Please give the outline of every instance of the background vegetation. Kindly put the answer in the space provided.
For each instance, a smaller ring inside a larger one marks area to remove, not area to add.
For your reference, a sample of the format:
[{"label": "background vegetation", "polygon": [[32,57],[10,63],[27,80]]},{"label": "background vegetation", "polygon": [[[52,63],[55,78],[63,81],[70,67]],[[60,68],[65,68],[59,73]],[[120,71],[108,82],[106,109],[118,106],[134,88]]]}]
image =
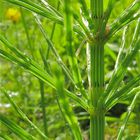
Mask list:
[{"label": "background vegetation", "polygon": [[[57,140],[69,140],[73,139],[70,129],[62,114],[58,104],[56,91],[22,68],[7,60],[0,57],[0,86],[6,90],[0,92],[0,114],[18,125],[38,139],[40,139],[40,136],[32,126],[25,122],[25,121],[15,110],[11,105],[6,95],[8,94],[13,100],[28,117],[41,131],[46,133],[50,137],[54,138]],[[14,47],[19,49],[22,52],[34,60],[44,69],[50,74],[55,73],[59,75],[56,70],[59,66],[56,60],[38,26],[38,23],[35,19],[33,13],[21,7],[9,3],[2,0],[0,3],[0,34],[6,37],[8,41],[12,43]],[[104,57],[105,67],[105,83],[108,84],[109,80],[112,76],[117,57],[122,41],[122,36],[125,31],[127,32],[126,37],[126,44],[121,60],[123,60],[133,37],[134,29],[138,21],[134,21],[126,28],[124,28],[115,34],[113,36],[105,45],[105,53]],[[116,104],[113,108],[108,111],[106,115],[105,132],[105,139],[107,140],[116,139],[118,130],[126,116],[127,108],[132,102],[134,95],[130,95],[126,100]],[[65,48],[66,44],[65,37],[65,29],[62,25],[57,24],[46,18],[39,16],[43,27],[47,34],[54,44],[57,51],[68,68],[70,67],[68,61],[67,54]],[[88,88],[87,65],[85,40],[78,34],[73,34],[74,41],[73,43],[76,49],[76,55],[78,59],[79,68],[82,76],[84,87]],[[123,135],[123,139],[128,140],[132,140],[136,138],[140,135],[140,97],[138,97],[135,107],[130,117]],[[71,99],[70,103],[73,107],[75,113],[82,129],[82,134],[85,140],[89,140],[89,114]],[[127,72],[123,80],[120,84],[120,86],[124,85],[131,80],[140,74],[140,51],[139,51],[127,69]],[[132,0],[119,0],[116,4],[110,16],[109,23],[112,23],[117,17],[120,14],[134,1]],[[14,140],[18,140],[19,137],[1,123],[0,126],[0,139],[8,139],[9,137]],[[48,0],[48,3],[57,9],[63,14],[63,6],[56,0]],[[70,81],[66,77],[65,82],[65,87],[71,91],[75,88]],[[10,16],[8,12],[9,8],[16,10],[16,18]],[[0,48],[9,53],[10,52],[0,41]],[[104,8],[106,9],[109,0],[104,0]],[[75,3],[74,7],[76,11],[80,5],[76,4]],[[35,0],[33,1],[40,4],[40,0]],[[46,119],[44,126],[44,112]],[[44,92],[41,97],[41,92]],[[109,24],[107,29],[109,31]],[[47,67],[44,66],[45,63]],[[87,4],[89,6],[88,1]]]}]

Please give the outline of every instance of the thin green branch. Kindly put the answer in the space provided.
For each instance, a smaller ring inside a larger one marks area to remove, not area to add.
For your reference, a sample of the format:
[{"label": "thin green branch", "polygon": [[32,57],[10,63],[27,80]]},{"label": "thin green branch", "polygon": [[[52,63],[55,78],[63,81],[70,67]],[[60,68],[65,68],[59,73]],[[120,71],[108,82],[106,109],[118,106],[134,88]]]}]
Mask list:
[{"label": "thin green branch", "polygon": [[139,85],[140,79],[140,75],[138,75],[138,76],[134,78],[134,79],[127,83],[127,85],[123,86],[120,90],[114,93],[113,96],[106,101],[105,106],[106,110],[110,110],[109,109],[120,101],[125,99],[129,97],[129,92],[134,88]]},{"label": "thin green branch", "polygon": [[140,42],[140,36],[139,38],[140,30],[140,19],[138,19],[137,26],[136,26],[132,41],[130,45],[129,50],[125,58],[121,63],[117,69],[114,69],[113,75],[109,82],[109,83],[105,92],[101,98],[100,97],[99,104],[103,102],[105,102],[105,100],[108,100],[115,92],[118,88],[118,87],[124,76],[126,72],[127,68],[131,62],[138,52],[140,48],[139,44]]},{"label": "thin green branch", "polygon": [[76,57],[78,57],[80,53],[80,52],[86,43],[87,41],[87,39],[86,39],[82,40],[82,41],[79,46],[79,47],[76,51]]},{"label": "thin green branch", "polygon": [[140,16],[140,0],[136,0],[125,10],[124,11],[110,26],[111,27],[109,33],[106,37],[106,41],[107,40],[118,31],[123,27],[130,23],[132,21],[139,18]]},{"label": "thin green branch", "polygon": [[45,135],[48,135],[48,128],[46,116],[46,108],[45,103],[44,90],[44,82],[40,80],[39,81],[40,87],[41,101],[41,106],[43,115],[43,119],[44,131]]},{"label": "thin green branch", "polygon": [[107,8],[105,12],[104,13],[104,19],[102,29],[105,30],[105,28],[107,25],[108,20],[115,5],[117,1],[118,0],[109,0]]},{"label": "thin green branch", "polygon": [[[21,1],[22,0],[4,0],[11,3],[12,3],[16,5],[18,5],[27,9],[30,11],[34,12],[42,16],[52,20],[53,21],[57,23],[63,25],[64,23],[62,22],[64,22],[63,18],[62,18],[60,13],[55,9],[51,6],[49,4],[46,9],[45,7],[44,7],[34,3],[35,2],[25,0]],[[73,27],[75,32],[76,32],[82,36],[80,37],[85,37],[85,33],[83,33],[83,29],[79,28],[79,26],[75,25]]]},{"label": "thin green branch", "polygon": [[53,53],[56,59],[56,60],[61,67],[72,82],[73,83],[75,84],[71,73],[62,60],[54,46],[52,42],[45,31],[41,23],[41,22],[37,16],[35,14],[35,18],[39,28],[43,35],[45,39],[48,44],[48,45]]},{"label": "thin green branch", "polygon": [[88,98],[82,82],[82,80],[79,68],[78,69],[78,64],[77,59],[75,55],[75,52],[73,42],[73,18],[71,8],[71,0],[66,0],[64,1],[65,15],[65,21],[66,37],[66,48],[68,56],[69,63],[72,71],[73,77],[74,80],[76,84],[75,86],[79,88],[82,95],[86,100]]},{"label": "thin green branch", "polygon": [[125,47],[126,39],[126,34],[128,30],[128,26],[127,25],[124,29],[122,37],[122,41],[121,46],[119,50],[119,52],[116,60],[115,67],[113,68],[117,69],[119,65],[119,63],[120,65],[123,57],[123,52]]},{"label": "thin green branch", "polygon": [[80,25],[83,30],[89,41],[94,41],[94,39],[89,30],[87,26],[83,23],[82,19],[80,19],[80,16],[79,18],[75,12],[74,14],[73,14],[75,19],[79,25]]},{"label": "thin green branch", "polygon": [[139,98],[140,92],[140,87],[138,88],[136,88],[131,91],[132,92],[136,94],[133,99],[130,106],[129,106],[127,110],[128,110],[125,118],[123,122],[123,124],[120,129],[118,133],[117,138],[116,140],[122,140],[124,130],[130,117],[131,113],[134,109],[135,106],[137,102],[136,103],[138,96]]},{"label": "thin green branch", "polygon": [[82,7],[82,11],[83,11],[86,18],[88,21],[89,15],[89,13],[87,5],[85,0],[79,0],[79,4],[80,3]]},{"label": "thin green branch", "polygon": [[41,47],[39,50],[39,51],[43,62],[45,71],[48,71],[46,72],[50,75],[52,75],[52,74],[49,63],[48,64],[47,58],[46,58],[44,53]]},{"label": "thin green branch", "polygon": [[22,8],[20,6],[21,18],[22,16],[22,21],[25,31],[28,43],[28,44],[32,57],[35,58],[34,56],[34,52],[33,54],[34,50],[34,49],[31,42],[30,36],[28,30],[27,24],[26,24],[24,12]]},{"label": "thin green branch", "polygon": [[[50,37],[51,42],[52,40],[54,35],[56,24],[57,23],[53,23],[52,29]],[[49,45],[47,51],[46,55],[46,59],[48,59],[50,50],[50,46]],[[57,5],[57,10],[59,10],[60,5],[60,1],[58,0]],[[44,1],[45,0],[43,0],[43,1]]]},{"label": "thin green branch", "polygon": [[93,24],[92,20],[90,16],[89,9],[88,8],[85,0],[79,0],[80,5],[81,3],[82,14],[81,12],[82,16],[83,18],[84,16],[84,21],[85,19],[88,23],[89,28],[92,29],[93,29]]},{"label": "thin green branch", "polygon": [[2,140],[4,139],[5,140],[12,140],[12,138],[11,138],[7,135],[4,134],[0,134],[0,138],[2,138]]},{"label": "thin green branch", "polygon": [[[48,4],[48,2],[44,0],[41,0],[41,2],[45,5],[45,7],[55,14],[59,15],[60,17],[62,17],[62,14],[58,11],[58,8],[60,4],[60,1],[58,1],[57,8],[56,9],[54,7]],[[40,0],[39,0],[40,1]]]},{"label": "thin green branch", "polygon": [[66,121],[68,122],[69,126],[70,127],[75,140],[82,140],[82,135],[77,119],[77,117],[75,116],[71,106],[70,107],[70,103],[67,97],[66,96],[64,89],[64,77],[63,79],[62,74],[56,67],[55,71],[56,69],[56,90],[58,95],[58,99],[61,110],[64,116]]},{"label": "thin green branch", "polygon": [[[83,21],[81,17],[73,10],[76,10],[71,8],[71,15],[72,13],[74,18],[76,22],[77,23],[78,23],[78,25],[77,27],[77,24],[74,24],[73,25],[73,31],[78,32],[76,33],[80,34],[84,39],[86,35],[87,39],[88,37],[89,42],[94,40],[92,35],[88,27]],[[91,18],[89,17],[90,18],[86,17],[88,18],[83,20],[90,20],[88,24],[89,24],[89,28],[90,26],[91,28],[93,23]],[[65,7],[63,2],[61,2],[62,6]],[[84,0],[79,0],[82,1]]]}]

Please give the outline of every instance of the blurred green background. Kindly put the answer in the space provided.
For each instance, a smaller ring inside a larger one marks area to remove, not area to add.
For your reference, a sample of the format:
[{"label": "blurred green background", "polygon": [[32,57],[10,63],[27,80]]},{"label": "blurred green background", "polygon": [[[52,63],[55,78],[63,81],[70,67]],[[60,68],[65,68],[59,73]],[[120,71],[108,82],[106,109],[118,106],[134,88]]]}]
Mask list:
[{"label": "blurred green background", "polygon": [[[36,125],[43,131],[43,122],[41,104],[40,89],[39,80],[35,77],[24,70],[18,66],[0,57],[0,86],[5,88],[16,103],[21,109],[29,118]],[[26,10],[27,9],[22,9],[31,42],[31,46],[30,47],[27,39],[22,17],[15,23],[10,19],[7,18],[6,14],[9,8],[13,8],[17,9],[20,14],[21,12],[21,8],[17,7],[14,5],[1,1],[0,2],[0,34],[3,34],[12,44],[37,62],[44,68],[40,53],[40,48],[43,53],[47,53],[48,48],[47,44],[42,35],[37,25],[31,12]],[[55,91],[46,85],[45,86],[45,101],[47,124],[48,132],[49,136],[54,137],[58,140],[71,140],[69,128],[65,122],[62,116],[57,103]],[[127,107],[130,103],[132,98],[130,97],[127,101],[119,103],[109,111],[106,116],[106,140],[111,140],[115,139],[117,131],[123,120],[127,111]],[[107,83],[111,76],[117,56],[119,48],[121,44],[122,30],[113,36],[113,37],[105,46],[105,82]],[[31,133],[39,139],[39,137],[34,130],[23,121],[15,112],[4,95],[5,94],[0,93],[0,113],[14,121],[29,132]],[[131,115],[129,122],[125,131],[124,140],[133,140],[140,132],[140,101],[139,99],[136,108]],[[82,75],[84,86],[87,87],[87,83],[86,62],[86,53],[85,46],[82,47],[82,49],[78,48],[82,40],[78,34],[74,34],[74,44],[77,48],[78,55],[78,61],[79,65]],[[53,39],[52,39],[55,44],[55,46],[62,58],[67,65],[67,56],[64,48],[65,44],[64,28],[60,25],[56,25],[55,28]],[[74,108],[75,113],[78,117],[83,133],[85,140],[89,140],[89,117],[87,113],[77,105],[74,104],[73,108]],[[140,51],[130,66],[127,71],[124,81],[119,84],[124,84],[140,73]],[[111,17],[109,21],[111,25],[111,22],[134,0],[119,0],[117,4],[112,13]],[[40,17],[43,25],[45,29],[49,36],[51,36],[52,29],[54,25],[54,23],[47,19]],[[47,63],[50,69],[50,72],[54,71],[53,65],[57,65],[54,57],[50,51],[47,55],[48,56]],[[0,124],[0,133],[4,133],[7,134],[13,138],[13,140],[18,140],[18,138],[10,131],[4,125]],[[127,44],[129,44],[132,37],[133,29],[137,23],[133,22],[128,30],[127,39]],[[57,8],[58,1],[48,0],[49,4]],[[73,88],[70,82],[66,80],[67,88]],[[63,8],[60,6],[59,10],[63,13]],[[105,8],[106,8],[108,0],[105,0]],[[0,47],[3,48],[3,46],[0,42]],[[39,3],[39,0],[36,0],[36,3]]]}]

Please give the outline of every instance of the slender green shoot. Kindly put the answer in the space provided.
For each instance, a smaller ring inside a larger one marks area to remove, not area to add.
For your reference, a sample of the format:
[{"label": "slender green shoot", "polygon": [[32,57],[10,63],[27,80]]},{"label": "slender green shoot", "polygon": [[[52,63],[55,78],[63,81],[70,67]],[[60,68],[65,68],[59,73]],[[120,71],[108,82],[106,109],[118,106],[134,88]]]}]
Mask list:
[{"label": "slender green shoot", "polygon": [[88,97],[82,82],[82,80],[80,72],[78,65],[77,59],[75,55],[75,51],[74,48],[75,50],[73,43],[73,26],[72,28],[73,18],[71,8],[71,0],[65,0],[64,3],[65,16],[64,20],[65,18],[65,22],[66,38],[66,47],[69,63],[71,67],[71,69],[75,83],[77,84],[74,86],[79,88],[82,95],[86,100]]},{"label": "slender green shoot", "polygon": [[21,18],[22,16],[22,21],[25,31],[28,43],[28,46],[31,51],[30,51],[33,58],[35,58],[34,53],[34,49],[32,45],[29,33],[27,23],[26,25],[25,13],[24,15],[24,11],[20,6]]},{"label": "slender green shoot", "polygon": [[127,83],[127,85],[123,86],[120,90],[115,93],[114,94],[108,101],[107,100],[105,106],[106,110],[108,110],[120,101],[126,99],[130,97],[131,96],[130,92],[131,93],[130,91],[135,87],[139,85],[140,79],[140,75],[139,75],[132,80]]},{"label": "slender green shoot", "polygon": [[140,0],[136,0],[120,15],[119,16],[111,25],[110,24],[111,28],[109,33],[106,37],[106,41],[107,40],[118,31],[123,27],[124,27],[128,24],[134,20],[138,19],[140,16],[140,9],[139,11],[140,4]]},{"label": "slender green shoot", "polygon": [[123,52],[125,47],[126,39],[126,32],[128,31],[128,27],[127,25],[124,29],[122,37],[122,43],[120,48],[119,51],[116,61],[115,66],[114,68],[117,69],[119,65],[119,63],[120,65],[123,57]]},{"label": "slender green shoot", "polygon": [[136,26],[132,41],[130,45],[129,50],[125,58],[121,63],[117,69],[114,69],[114,72],[112,78],[111,78],[106,90],[103,96],[100,98],[99,103],[104,102],[105,100],[107,101],[116,91],[117,90],[120,83],[123,78],[125,73],[126,73],[127,68],[131,62],[138,52],[138,51],[140,48],[139,44],[140,42],[140,36],[139,38],[140,30],[140,19],[138,19],[137,26]]},{"label": "slender green shoot", "polygon": [[117,140],[122,140],[124,130],[128,121],[132,111],[133,111],[134,108],[137,102],[136,103],[138,96],[139,98],[140,92],[140,87],[134,89],[130,92],[134,92],[136,94],[133,99],[130,106],[129,105],[128,110],[125,118],[123,122],[123,125],[121,127],[117,136]]},{"label": "slender green shoot", "polygon": [[66,96],[64,89],[64,80],[61,73],[60,74],[59,69],[58,71],[56,67],[56,75],[57,75],[56,79],[56,83],[57,89],[58,99],[60,106],[61,109],[66,121],[68,122],[69,126],[70,127],[75,140],[82,140],[82,134],[77,120],[76,116],[75,116],[71,106],[69,106],[69,101],[67,97]]},{"label": "slender green shoot", "polygon": [[46,108],[45,103],[44,90],[44,82],[40,80],[39,79],[40,86],[41,100],[41,104],[43,116],[43,120],[44,128],[45,135],[48,135],[48,129],[46,115]]}]

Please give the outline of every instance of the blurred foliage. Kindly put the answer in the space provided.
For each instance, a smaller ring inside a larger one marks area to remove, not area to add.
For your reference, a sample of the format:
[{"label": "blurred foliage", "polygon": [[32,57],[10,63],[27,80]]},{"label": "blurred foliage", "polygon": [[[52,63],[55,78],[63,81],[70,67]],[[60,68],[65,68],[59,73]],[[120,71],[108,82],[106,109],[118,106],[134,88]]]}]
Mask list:
[{"label": "blurred foliage", "polygon": [[[30,120],[34,123],[43,131],[43,123],[41,105],[40,89],[38,79],[33,76],[19,67],[1,58],[0,59],[0,86],[8,90],[9,95],[12,96],[13,100],[18,104],[23,112],[28,116]],[[15,23],[8,16],[8,19],[6,15],[10,7],[11,8],[15,8],[20,14],[20,8],[14,5],[10,4],[0,1],[0,33],[7,37],[10,42],[27,55],[35,60],[43,67],[43,63],[40,56],[39,49],[41,48],[44,53],[48,48],[47,44],[39,30],[35,22],[32,13],[24,9],[23,9],[27,26],[31,41],[32,50],[30,50],[23,25],[21,16]],[[45,100],[46,114],[49,136],[52,137],[56,137],[56,140],[71,140],[70,135],[69,128],[65,122],[62,116],[57,103],[56,96],[55,92],[49,87],[45,85]],[[131,98],[126,101],[121,103],[108,112],[106,119],[106,140],[116,139],[112,136],[116,135],[117,131],[126,112],[126,107],[131,103]],[[105,46],[105,71],[106,75],[105,79],[107,84],[112,74],[113,69],[121,42],[122,31],[119,31]],[[20,126],[37,137],[35,132],[33,131],[31,127],[27,126],[23,121],[14,111],[3,94],[0,92],[0,113],[9,117],[13,121],[17,122]],[[139,99],[137,105],[130,119],[127,127],[125,133],[124,140],[133,140],[140,132],[140,112],[140,101]],[[53,42],[55,42],[55,46],[62,58],[65,63],[67,63],[67,56],[64,48],[65,44],[64,38],[64,28],[60,25],[56,25],[53,38]],[[78,61],[84,82],[84,86],[87,87],[86,66],[86,51],[84,45],[82,49],[78,48],[82,41],[78,34],[74,36],[74,44],[79,52],[79,56],[80,56]],[[77,106],[74,106],[74,110],[78,117],[86,140],[88,140],[89,118],[88,114],[85,113],[84,110]],[[140,51],[132,63],[128,70],[126,75],[124,81],[128,81],[140,73]],[[110,24],[130,3],[134,0],[119,0],[114,8],[110,20]],[[40,17],[43,25],[50,37],[52,29],[54,23],[49,20]],[[3,124],[0,128],[0,133],[4,133],[10,135],[14,140],[18,139],[15,135],[8,130]],[[47,61],[50,67],[51,71],[55,68],[53,67],[55,58],[53,56],[51,52],[48,55],[48,59]],[[129,44],[132,37],[133,28],[136,23],[129,25],[133,27],[128,29],[127,40],[127,44]],[[53,0],[48,0],[49,4],[57,7],[58,2]],[[70,85],[71,83],[67,82],[67,87],[72,88]],[[107,6],[108,0],[105,0],[105,9]],[[61,13],[63,13],[63,9],[61,6],[60,9]],[[74,9],[80,5],[75,5]],[[35,1],[39,3],[39,0]],[[2,45],[0,42],[0,48]],[[127,52],[127,47],[125,51]]]}]

